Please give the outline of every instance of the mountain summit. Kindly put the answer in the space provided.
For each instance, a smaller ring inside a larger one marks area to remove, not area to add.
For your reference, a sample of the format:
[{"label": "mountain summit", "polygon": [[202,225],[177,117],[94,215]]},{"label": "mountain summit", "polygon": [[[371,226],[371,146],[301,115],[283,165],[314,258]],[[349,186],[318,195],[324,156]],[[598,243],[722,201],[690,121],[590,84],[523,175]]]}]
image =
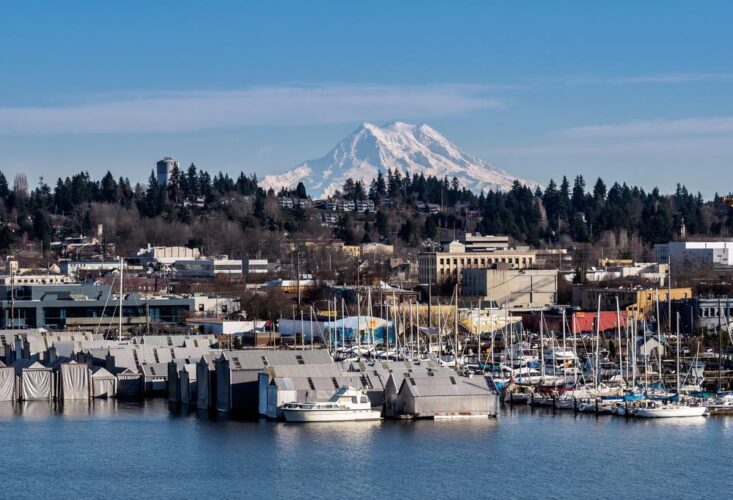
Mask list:
[{"label": "mountain summit", "polygon": [[496,168],[476,157],[461,151],[442,135],[426,124],[415,125],[399,122],[395,122],[381,127],[365,122],[349,136],[343,139],[325,156],[316,160],[307,161],[282,174],[265,176],[263,186],[267,189],[294,188],[300,180],[304,183],[309,194],[314,197],[329,196],[340,189],[347,178],[362,181],[367,189],[380,170],[386,175],[388,169],[400,171],[404,174],[457,178],[462,185],[475,192],[483,190],[509,190],[515,180],[532,187],[539,186],[535,182],[519,179],[502,170]]}]

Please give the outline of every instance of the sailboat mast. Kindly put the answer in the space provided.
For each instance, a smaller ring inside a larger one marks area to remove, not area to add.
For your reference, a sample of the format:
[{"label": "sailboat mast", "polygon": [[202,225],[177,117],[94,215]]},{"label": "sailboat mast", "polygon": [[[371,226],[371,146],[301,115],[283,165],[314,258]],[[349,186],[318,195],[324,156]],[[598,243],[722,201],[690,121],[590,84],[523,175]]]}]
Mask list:
[{"label": "sailboat mast", "polygon": [[420,314],[419,303],[416,302],[416,308],[415,306],[416,312],[416,346],[417,355],[416,357],[419,362],[420,359],[421,352],[420,349],[420,317],[419,319]]},{"label": "sailboat mast", "polygon": [[562,336],[563,358],[562,362],[563,364],[562,368],[563,378],[563,382],[567,385],[566,361],[567,363],[566,332],[566,310],[564,307],[562,310]]},{"label": "sailboat mast", "polygon": [[722,334],[723,330],[722,321],[722,314],[723,314],[721,301],[718,297],[718,324],[719,328],[718,343],[718,392],[721,392],[722,388]]},{"label": "sailboat mast", "polygon": [[118,340],[122,340],[123,306],[123,290],[124,290],[123,286],[124,264],[124,258],[120,256],[120,278],[119,301],[119,323]]},{"label": "sailboat mast", "polygon": [[599,358],[600,352],[600,341],[601,303],[601,295],[599,292],[598,299],[597,311],[596,324],[596,343],[594,379],[595,381],[595,388],[598,388],[600,380],[600,376],[599,372],[600,366]]},{"label": "sailboat mast", "polygon": [[458,285],[456,285],[455,290],[454,325],[454,354],[455,368],[458,369]]},{"label": "sailboat mast", "polygon": [[[659,300],[659,291],[660,290],[656,289],[656,303],[657,325],[657,329],[658,343],[659,345],[657,349],[658,357],[658,362],[660,382],[663,384],[662,355],[662,348],[661,319],[660,315]],[[671,334],[671,327],[669,330]],[[668,299],[669,301],[669,294]]]},{"label": "sailboat mast", "polygon": [[619,375],[623,382],[623,359],[621,347],[621,343],[622,339],[621,334],[621,322],[620,309],[618,295],[617,293],[615,298],[616,302],[616,311],[618,345],[617,347],[619,358]]},{"label": "sailboat mast", "polygon": [[677,396],[679,401],[680,391],[680,328],[679,330],[680,322],[680,316],[678,311],[676,318],[676,334],[677,340],[676,371],[676,376]]},{"label": "sailboat mast", "polygon": [[481,299],[479,299],[478,304],[478,323],[477,340],[478,362],[480,366],[481,360],[481,336],[482,330],[481,328],[482,324],[482,320]]},{"label": "sailboat mast", "polygon": [[540,379],[540,384],[542,384],[544,380],[545,372],[544,346],[544,336],[543,334],[544,330],[543,325],[544,321],[543,310],[540,313],[540,361],[541,365],[540,366],[541,370]]}]

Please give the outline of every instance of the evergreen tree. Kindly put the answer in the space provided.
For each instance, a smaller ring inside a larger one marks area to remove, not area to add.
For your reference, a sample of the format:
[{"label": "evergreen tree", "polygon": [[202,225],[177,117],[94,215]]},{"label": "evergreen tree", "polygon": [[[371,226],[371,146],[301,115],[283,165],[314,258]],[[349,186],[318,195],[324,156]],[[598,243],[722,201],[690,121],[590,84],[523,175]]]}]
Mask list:
[{"label": "evergreen tree", "polygon": [[161,214],[163,209],[163,190],[159,185],[153,171],[148,180],[148,186],[145,192],[143,200],[140,207],[140,211],[145,215],[149,217],[154,217]]},{"label": "evergreen tree", "polygon": [[100,191],[101,201],[108,203],[116,203],[118,200],[118,187],[116,182],[110,171],[107,171],[106,175],[102,178]]},{"label": "evergreen tree", "polygon": [[355,187],[355,183],[353,179],[349,177],[345,181],[342,190],[344,198],[348,200],[355,200],[354,195]]},{"label": "evergreen tree", "polygon": [[388,219],[386,214],[382,210],[378,210],[376,214],[376,223],[375,221],[377,231],[380,236],[384,237],[388,236]]},{"label": "evergreen tree", "polygon": [[304,199],[308,198],[307,197],[307,192],[305,186],[302,181],[297,184],[296,190],[296,194],[297,198]]},{"label": "evergreen tree", "polygon": [[437,237],[438,227],[433,216],[430,216],[426,218],[423,229],[423,238],[435,239]]},{"label": "evergreen tree", "polygon": [[197,169],[194,163],[191,163],[187,170],[185,188],[186,186],[187,190],[184,194],[187,198],[194,198],[200,195],[199,184],[199,178]]},{"label": "evergreen tree", "polygon": [[358,201],[365,200],[367,196],[362,181],[355,181],[353,192],[353,197],[354,201]]},{"label": "evergreen tree", "polygon": [[167,186],[166,186],[168,198],[172,203],[176,204],[182,201],[182,196],[181,179],[182,177],[181,172],[178,166],[174,165],[169,177]]},{"label": "evergreen tree", "polygon": [[604,201],[606,197],[607,192],[606,190],[606,186],[603,180],[599,177],[596,182],[593,192],[593,196],[596,201]]},{"label": "evergreen tree", "polygon": [[7,179],[4,174],[0,171],[0,198],[4,199],[8,199],[8,197],[10,193],[9,185]]},{"label": "evergreen tree", "polygon": [[585,212],[585,182],[582,175],[578,175],[575,179],[572,194],[571,203],[572,207],[575,212]]},{"label": "evergreen tree", "polygon": [[410,243],[413,237],[415,229],[412,219],[407,219],[401,226],[398,234],[401,239],[406,243]]}]

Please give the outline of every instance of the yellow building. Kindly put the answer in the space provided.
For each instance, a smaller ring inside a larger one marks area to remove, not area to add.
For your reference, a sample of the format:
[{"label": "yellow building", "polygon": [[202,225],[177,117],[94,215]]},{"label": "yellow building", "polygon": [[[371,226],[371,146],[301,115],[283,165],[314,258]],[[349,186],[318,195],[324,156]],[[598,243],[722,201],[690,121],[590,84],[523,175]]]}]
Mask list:
[{"label": "yellow building", "polygon": [[680,287],[682,288],[662,289],[654,289],[636,290],[636,298],[635,303],[626,307],[627,317],[634,318],[638,320],[648,316],[656,315],[656,306],[658,302],[660,307],[666,307],[670,296],[672,300],[692,299],[692,289],[688,287]]},{"label": "yellow building", "polygon": [[597,311],[600,295],[600,309],[604,311],[615,311],[617,302],[621,310],[626,312],[627,317],[639,320],[645,317],[656,314],[656,303],[660,302],[660,308],[665,306],[669,296],[674,300],[692,299],[692,289],[688,287],[682,287],[669,289],[665,288],[656,289],[652,288],[643,289],[629,288],[608,288],[577,286],[573,288],[573,305],[585,311]]},{"label": "yellow building", "polygon": [[342,248],[343,251],[353,257],[359,257],[361,253],[361,247],[357,245],[344,245]]}]

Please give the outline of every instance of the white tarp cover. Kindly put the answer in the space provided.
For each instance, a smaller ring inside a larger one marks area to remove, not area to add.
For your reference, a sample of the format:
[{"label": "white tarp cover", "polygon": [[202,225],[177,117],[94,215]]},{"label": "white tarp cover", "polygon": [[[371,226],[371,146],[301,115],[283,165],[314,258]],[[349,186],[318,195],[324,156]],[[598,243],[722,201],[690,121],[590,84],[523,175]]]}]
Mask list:
[{"label": "white tarp cover", "polygon": [[38,363],[34,363],[31,367],[22,369],[21,378],[21,396],[24,401],[34,401],[51,400],[53,397],[52,373],[50,369],[45,368]]},{"label": "white tarp cover", "polygon": [[0,370],[0,402],[5,402],[14,401],[17,399],[16,394],[16,380],[15,369],[12,367],[2,367]]},{"label": "white tarp cover", "polygon": [[89,398],[90,390],[90,383],[89,370],[87,364],[78,364],[74,362],[60,365],[61,391],[61,398],[65,400],[80,400]]},{"label": "white tarp cover", "polygon": [[116,396],[116,388],[117,378],[105,369],[101,368],[92,374],[92,389],[94,398],[110,398]]}]

